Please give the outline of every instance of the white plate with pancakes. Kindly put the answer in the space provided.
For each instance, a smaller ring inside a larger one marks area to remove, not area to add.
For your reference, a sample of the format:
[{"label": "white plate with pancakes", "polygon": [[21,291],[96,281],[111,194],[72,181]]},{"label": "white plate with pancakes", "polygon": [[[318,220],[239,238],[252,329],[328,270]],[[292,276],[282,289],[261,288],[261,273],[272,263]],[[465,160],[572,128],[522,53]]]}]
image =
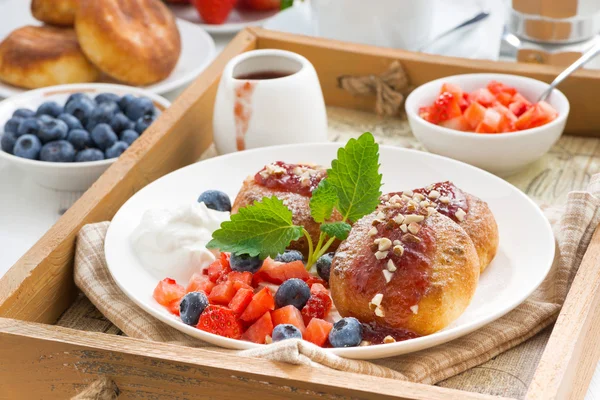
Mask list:
[{"label": "white plate with pancakes", "polygon": [[[380,146],[380,171],[383,175],[383,193],[422,187],[431,183],[449,180],[464,191],[479,197],[488,204],[497,222],[500,240],[497,253],[491,264],[481,274],[476,291],[464,313],[447,327],[433,334],[395,343],[347,348],[327,348],[331,352],[344,357],[356,359],[378,359],[423,350],[452,340],[467,334],[501,317],[522,303],[542,283],[550,268],[554,257],[555,243],[550,224],[536,204],[523,193],[502,179],[472,166],[437,155],[394,147]],[[166,277],[145,268],[138,259],[131,245],[131,235],[148,209],[170,209],[196,201],[199,194],[208,189],[222,190],[234,199],[248,174],[260,170],[267,164],[279,160],[291,163],[314,163],[329,166],[342,145],[335,143],[278,146],[239,152],[206,160],[175,171],[153,182],[132,196],[121,208],[112,220],[105,242],[106,261],[116,284],[135,304],[159,320],[189,335],[218,346],[233,349],[250,349],[263,345],[218,336],[184,324],[179,318],[171,314],[153,299],[152,294],[158,282]]]},{"label": "white plate with pancakes", "polygon": [[[176,23],[181,39],[181,53],[174,68],[166,78],[156,83],[140,87],[156,94],[165,94],[180,88],[190,83],[208,66],[215,56],[215,43],[211,36],[200,26],[177,18]],[[2,12],[0,16],[0,41],[4,40],[10,33],[17,29],[28,25],[41,26],[41,22],[33,18],[30,9],[30,4],[21,0],[3,0],[2,5]],[[0,81],[0,97],[9,97],[26,91],[26,89]],[[108,83],[120,83],[108,77],[100,77],[97,81]],[[34,52],[31,57],[36,57]]]}]

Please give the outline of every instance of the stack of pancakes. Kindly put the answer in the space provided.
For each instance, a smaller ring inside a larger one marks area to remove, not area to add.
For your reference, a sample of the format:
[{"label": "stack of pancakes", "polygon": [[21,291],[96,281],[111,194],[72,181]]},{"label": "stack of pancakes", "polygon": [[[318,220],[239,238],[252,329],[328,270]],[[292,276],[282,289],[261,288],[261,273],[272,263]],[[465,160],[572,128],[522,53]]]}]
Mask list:
[{"label": "stack of pancakes", "polygon": [[102,76],[130,85],[148,85],[165,79],[175,67],[181,53],[181,41],[174,17],[165,5],[159,0],[32,0],[31,8],[33,16],[47,25],[40,26],[26,26],[13,31],[0,45],[0,80],[13,85],[30,89],[61,84],[91,82],[99,80]]}]

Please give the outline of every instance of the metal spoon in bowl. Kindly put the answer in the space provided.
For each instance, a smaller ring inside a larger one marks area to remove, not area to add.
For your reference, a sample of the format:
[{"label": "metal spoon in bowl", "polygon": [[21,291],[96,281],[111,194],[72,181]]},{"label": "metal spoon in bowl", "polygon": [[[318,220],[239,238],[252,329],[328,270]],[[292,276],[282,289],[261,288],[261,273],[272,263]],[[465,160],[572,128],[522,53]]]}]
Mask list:
[{"label": "metal spoon in bowl", "polygon": [[587,51],[578,59],[555,78],[550,85],[547,90],[543,92],[540,96],[537,101],[542,101],[546,100],[553,90],[565,79],[575,71],[584,65],[593,58],[600,53],[600,41]]}]

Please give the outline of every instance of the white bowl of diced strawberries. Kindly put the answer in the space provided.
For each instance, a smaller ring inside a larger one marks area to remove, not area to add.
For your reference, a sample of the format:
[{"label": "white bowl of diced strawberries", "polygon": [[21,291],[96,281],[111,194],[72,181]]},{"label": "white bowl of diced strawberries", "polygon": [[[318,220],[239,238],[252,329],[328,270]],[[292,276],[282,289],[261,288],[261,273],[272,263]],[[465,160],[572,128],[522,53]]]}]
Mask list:
[{"label": "white bowl of diced strawberries", "polygon": [[450,76],[427,83],[414,90],[407,99],[405,106],[409,122],[414,135],[429,151],[465,162],[502,176],[513,174],[542,157],[560,137],[564,130],[569,112],[569,102],[562,92],[555,89],[545,102],[536,103],[539,96],[548,88],[548,84],[534,79],[514,75],[483,73]]}]

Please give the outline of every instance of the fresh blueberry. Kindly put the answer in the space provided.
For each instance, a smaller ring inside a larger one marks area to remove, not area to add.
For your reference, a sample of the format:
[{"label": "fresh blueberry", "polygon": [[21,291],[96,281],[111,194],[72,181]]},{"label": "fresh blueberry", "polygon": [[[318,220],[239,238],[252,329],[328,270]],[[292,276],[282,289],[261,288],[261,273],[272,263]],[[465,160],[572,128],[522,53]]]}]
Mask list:
[{"label": "fresh blueberry", "polygon": [[87,122],[86,127],[88,131],[92,131],[96,125],[103,123],[110,124],[113,117],[119,110],[117,104],[113,102],[106,102],[99,105],[93,109],[89,117]]},{"label": "fresh blueberry", "polygon": [[144,116],[149,115],[153,115],[155,110],[154,105],[151,100],[145,97],[139,97],[134,100],[128,105],[126,110],[126,114],[129,119],[133,121],[137,121]]},{"label": "fresh blueberry", "polygon": [[67,102],[65,106],[65,113],[71,114],[79,120],[82,124],[86,124],[92,112],[96,107],[96,103],[86,95],[82,95]]},{"label": "fresh blueberry", "polygon": [[125,112],[130,104],[136,99],[136,97],[130,94],[126,94],[128,95],[124,95],[118,102],[118,104],[120,108],[123,112]]},{"label": "fresh blueberry", "polygon": [[136,131],[129,129],[122,131],[120,135],[120,140],[129,144],[130,146],[139,136],[139,135]]},{"label": "fresh blueberry", "polygon": [[111,118],[110,125],[114,132],[118,134],[125,130],[130,130],[134,128],[135,124],[131,121],[122,113],[118,112]]},{"label": "fresh blueberry", "polygon": [[181,300],[179,309],[180,311],[180,317],[183,322],[188,325],[197,326],[200,315],[209,304],[208,299],[204,292],[190,292],[185,295]]},{"label": "fresh blueberry", "polygon": [[69,132],[67,136],[67,140],[72,144],[75,149],[79,151],[84,149],[88,147],[92,147],[93,145],[90,134],[86,130],[80,129],[74,129]]},{"label": "fresh blueberry", "polygon": [[260,269],[262,265],[263,261],[257,256],[253,257],[246,254],[241,255],[237,255],[232,252],[230,259],[230,266],[232,270],[237,271],[244,272],[246,271],[254,273]]},{"label": "fresh blueberry", "polygon": [[6,123],[4,127],[4,131],[7,132],[11,132],[16,133],[18,132],[18,128],[20,124],[23,120],[23,118],[19,117],[11,117]]},{"label": "fresh blueberry", "polygon": [[45,102],[41,104],[38,108],[36,112],[36,116],[47,115],[48,115],[54,118],[58,117],[62,112],[63,114],[63,107],[61,106],[57,103],[53,101],[48,101],[50,102]]},{"label": "fresh blueberry", "polygon": [[79,93],[74,93],[70,95],[65,103],[65,106],[75,100],[77,100],[86,99],[83,101],[88,101],[88,100],[93,102],[93,101],[88,95],[84,93],[78,92]]},{"label": "fresh blueberry", "polygon": [[24,118],[19,125],[17,131],[17,135],[20,136],[26,134],[32,134],[37,135],[42,125],[40,121],[35,118],[32,117],[28,118]]},{"label": "fresh blueberry", "polygon": [[102,94],[98,94],[95,98],[95,100],[97,104],[101,104],[107,102],[112,102],[117,103],[120,101],[120,97],[118,95],[111,93],[100,93]]},{"label": "fresh blueberry", "polygon": [[0,140],[0,146],[2,150],[10,154],[13,154],[14,147],[18,137],[17,133],[8,131],[3,133]]},{"label": "fresh blueberry", "polygon": [[286,250],[283,254],[279,254],[276,256],[275,261],[286,263],[290,263],[294,261],[303,261],[303,256],[301,252],[297,250]]},{"label": "fresh blueberry", "polygon": [[35,112],[33,110],[22,108],[15,110],[12,117],[29,118],[30,118],[35,116]]},{"label": "fresh blueberry", "polygon": [[93,141],[100,150],[106,151],[110,147],[115,144],[118,140],[117,136],[108,124],[102,123],[97,125],[91,132],[91,137]]},{"label": "fresh blueberry", "polygon": [[107,159],[120,157],[119,156],[126,151],[129,146],[126,142],[118,141],[110,147],[105,151],[105,155]]},{"label": "fresh blueberry", "polygon": [[330,275],[330,271],[333,258],[335,254],[334,252],[330,252],[323,255],[317,260],[316,265],[318,275],[325,281],[329,282]]},{"label": "fresh blueberry", "polygon": [[311,294],[309,286],[303,280],[296,278],[291,278],[282,283],[277,290],[275,297],[275,302],[277,309],[288,305],[292,305],[300,310],[305,306]]},{"label": "fresh blueberry", "polygon": [[329,334],[329,341],[332,346],[337,348],[344,347],[354,347],[359,345],[362,340],[362,325],[356,318],[350,317],[343,318],[335,323]]},{"label": "fresh blueberry", "polygon": [[223,192],[216,190],[207,190],[200,195],[197,202],[204,202],[207,208],[223,212],[228,211],[226,212],[231,212],[231,202],[229,196]]},{"label": "fresh blueberry", "polygon": [[38,133],[38,136],[43,143],[47,143],[53,141],[66,139],[69,130],[67,125],[64,121],[57,119],[52,119],[46,122],[42,122],[41,127]]},{"label": "fresh blueberry", "polygon": [[272,336],[272,342],[278,342],[283,340],[292,339],[302,339],[302,333],[298,328],[293,325],[289,324],[279,324],[273,329]]},{"label": "fresh blueberry", "polygon": [[42,145],[40,140],[35,135],[27,134],[21,136],[18,138],[14,147],[14,155],[23,158],[34,160],[38,159]]},{"label": "fresh blueberry", "polygon": [[101,150],[94,148],[90,148],[77,152],[77,153],[75,157],[75,161],[78,162],[84,162],[104,160],[105,159],[104,154]]},{"label": "fresh blueberry", "polygon": [[66,123],[69,129],[70,130],[79,129],[83,129],[83,127],[81,123],[77,118],[72,115],[65,113],[63,113],[58,116],[59,121],[60,120],[61,120]]},{"label": "fresh blueberry", "polygon": [[140,134],[141,134],[154,122],[155,118],[153,115],[146,115],[136,121],[135,126],[135,130]]},{"label": "fresh blueberry", "polygon": [[70,162],[74,161],[75,155],[75,149],[68,141],[64,140],[60,140],[47,143],[42,147],[40,154],[40,160],[44,161],[55,162]]},{"label": "fresh blueberry", "polygon": [[43,124],[44,123],[46,123],[54,120],[54,118],[48,115],[42,115],[36,118]]}]

